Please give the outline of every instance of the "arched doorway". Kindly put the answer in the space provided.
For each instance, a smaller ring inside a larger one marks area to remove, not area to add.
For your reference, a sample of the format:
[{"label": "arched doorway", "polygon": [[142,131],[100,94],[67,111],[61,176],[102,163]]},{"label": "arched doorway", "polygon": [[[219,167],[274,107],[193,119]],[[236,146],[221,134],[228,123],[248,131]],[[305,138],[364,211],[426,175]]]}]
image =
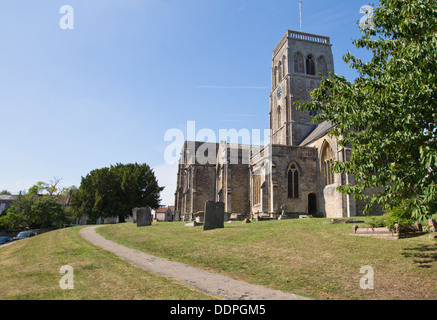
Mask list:
[{"label": "arched doorway", "polygon": [[316,194],[312,193],[309,193],[311,194],[308,194],[308,214],[312,215],[316,215],[317,211],[317,198]]}]

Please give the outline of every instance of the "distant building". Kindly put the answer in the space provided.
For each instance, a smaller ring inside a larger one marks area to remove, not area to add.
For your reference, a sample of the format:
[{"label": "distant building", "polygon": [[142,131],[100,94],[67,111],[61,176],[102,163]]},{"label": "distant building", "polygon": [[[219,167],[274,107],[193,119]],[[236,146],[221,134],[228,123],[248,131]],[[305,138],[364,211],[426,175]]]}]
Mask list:
[{"label": "distant building", "polygon": [[18,196],[16,195],[0,195],[0,214],[4,212],[12,206],[12,202],[17,199]]},{"label": "distant building", "polygon": [[40,194],[36,194],[32,196],[32,199],[36,199],[41,198],[48,197],[56,199],[57,202],[65,207],[69,207],[72,193],[72,191],[69,191],[71,192],[67,195],[56,195]]},{"label": "distant building", "polygon": [[170,206],[166,207],[161,207],[155,210],[155,217],[157,221],[173,221],[174,213],[174,206]]},{"label": "distant building", "polygon": [[[70,204],[71,193],[68,195],[57,195],[37,194],[33,196],[32,195],[32,199],[37,199],[45,197],[48,197],[55,198],[57,202],[67,208]],[[9,209],[12,205],[15,200],[20,196],[16,195],[0,195],[0,213],[2,213]]]}]

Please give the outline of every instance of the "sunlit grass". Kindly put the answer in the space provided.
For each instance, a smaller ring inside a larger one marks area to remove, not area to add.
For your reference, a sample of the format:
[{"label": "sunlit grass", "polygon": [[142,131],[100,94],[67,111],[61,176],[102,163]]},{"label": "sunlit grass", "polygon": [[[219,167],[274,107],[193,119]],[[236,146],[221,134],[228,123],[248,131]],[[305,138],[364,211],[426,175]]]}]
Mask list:
[{"label": "sunlit grass", "polygon": [[[201,227],[187,227],[181,222],[154,222],[152,226],[139,228],[131,223],[107,226],[98,230],[102,235],[119,243],[155,255],[231,276],[235,278],[318,299],[437,299],[437,242],[425,236],[415,238],[392,240],[352,236],[352,224],[326,224],[324,219],[295,219],[297,220],[261,221],[246,224],[239,222],[225,223],[225,228],[207,231],[203,231]],[[374,290],[364,290],[360,287],[361,267],[367,265],[375,268]]]},{"label": "sunlit grass", "polygon": [[[143,270],[135,267],[111,253],[105,251],[85,241],[79,234],[79,228],[75,227],[48,232],[29,239],[18,241],[6,247],[0,248],[0,299],[21,299],[68,300],[72,299],[101,300],[130,300],[141,299],[148,300],[155,299],[164,300],[187,299],[210,299],[210,297],[186,287],[174,281]],[[60,269],[62,265],[69,265],[73,267],[74,283],[74,290],[61,290],[59,283],[61,278]]]}]

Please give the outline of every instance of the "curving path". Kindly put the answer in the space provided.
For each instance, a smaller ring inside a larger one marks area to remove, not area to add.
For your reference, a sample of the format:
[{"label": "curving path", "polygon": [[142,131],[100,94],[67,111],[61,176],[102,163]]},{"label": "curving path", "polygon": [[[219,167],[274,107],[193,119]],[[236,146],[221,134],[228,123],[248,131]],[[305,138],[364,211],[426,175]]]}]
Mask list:
[{"label": "curving path", "polygon": [[308,300],[310,299],[257,285],[247,283],[243,281],[236,280],[226,276],[195,268],[182,263],[170,261],[166,259],[161,258],[133,249],[127,247],[108,240],[96,232],[96,228],[102,226],[91,226],[80,230],[81,236],[88,241],[106,250],[114,253],[120,257],[136,266],[161,275],[175,279],[184,283],[185,285],[194,287],[197,290],[216,297],[220,297],[230,300]]}]

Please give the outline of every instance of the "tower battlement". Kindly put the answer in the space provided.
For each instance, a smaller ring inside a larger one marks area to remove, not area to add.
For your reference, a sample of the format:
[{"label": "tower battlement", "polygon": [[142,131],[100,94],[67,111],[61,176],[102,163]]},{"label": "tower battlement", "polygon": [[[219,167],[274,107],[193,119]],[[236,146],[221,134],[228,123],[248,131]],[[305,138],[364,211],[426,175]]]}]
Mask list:
[{"label": "tower battlement", "polygon": [[297,31],[291,30],[287,30],[287,31],[281,39],[278,44],[275,48],[273,52],[273,57],[275,57],[280,50],[284,44],[288,39],[293,39],[310,42],[315,43],[329,45],[330,47],[330,37],[324,36],[308,33]]}]

